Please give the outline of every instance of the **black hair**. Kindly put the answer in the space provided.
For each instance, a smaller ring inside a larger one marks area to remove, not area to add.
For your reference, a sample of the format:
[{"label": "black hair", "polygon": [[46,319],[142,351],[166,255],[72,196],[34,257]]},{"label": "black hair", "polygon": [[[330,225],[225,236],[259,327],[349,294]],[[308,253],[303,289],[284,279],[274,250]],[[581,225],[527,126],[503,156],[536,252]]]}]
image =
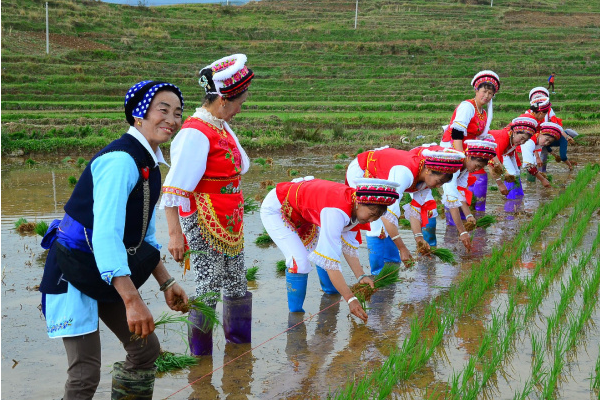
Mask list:
[{"label": "black hair", "polygon": [[[213,103],[218,97],[221,97],[217,94],[206,94],[204,98],[203,105],[209,105]],[[243,91],[243,92],[236,94],[236,95],[224,98],[224,99],[228,101],[232,101],[240,97],[247,91]]]},{"label": "black hair", "polygon": [[531,105],[530,108],[533,112],[541,112],[546,113],[550,110],[549,109],[545,111],[540,111],[539,106],[537,105]]},{"label": "black hair", "polygon": [[496,92],[496,88],[495,87],[492,83],[488,82],[484,82],[479,85],[478,84],[477,90],[479,90],[482,88],[489,89],[493,91],[494,93]]},{"label": "black hair", "polygon": [[470,159],[476,162],[483,163],[487,164],[488,160],[482,157],[477,157],[471,156]]}]

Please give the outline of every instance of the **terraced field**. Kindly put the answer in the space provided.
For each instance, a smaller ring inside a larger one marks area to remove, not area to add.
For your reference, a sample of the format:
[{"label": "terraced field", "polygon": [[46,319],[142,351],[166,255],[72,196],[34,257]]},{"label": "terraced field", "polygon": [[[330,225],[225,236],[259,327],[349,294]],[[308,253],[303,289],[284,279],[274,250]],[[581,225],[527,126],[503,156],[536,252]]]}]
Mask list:
[{"label": "terraced field", "polygon": [[131,84],[146,78],[164,79],[180,85],[186,97],[186,116],[203,100],[196,79],[197,70],[215,59],[233,52],[245,52],[256,75],[245,110],[231,123],[247,148],[263,148],[305,144],[337,147],[350,145],[371,146],[385,144],[400,145],[401,137],[408,137],[413,144],[439,139],[441,125],[447,123],[458,102],[473,95],[468,83],[474,73],[482,69],[493,69],[502,77],[502,87],[494,101],[494,128],[499,128],[526,109],[529,88],[546,84],[547,75],[555,71],[557,94],[552,96],[553,107],[566,126],[587,134],[582,143],[595,143],[600,132],[600,2],[547,0],[539,2],[496,0],[492,8],[487,1],[454,2],[450,1],[366,1],[359,4],[359,26],[354,30],[354,1],[263,0],[238,7],[199,4],[144,8],[115,5],[92,1],[50,0],[51,54],[45,56],[44,1],[2,1],[2,153],[95,151],[123,132],[122,97]]}]

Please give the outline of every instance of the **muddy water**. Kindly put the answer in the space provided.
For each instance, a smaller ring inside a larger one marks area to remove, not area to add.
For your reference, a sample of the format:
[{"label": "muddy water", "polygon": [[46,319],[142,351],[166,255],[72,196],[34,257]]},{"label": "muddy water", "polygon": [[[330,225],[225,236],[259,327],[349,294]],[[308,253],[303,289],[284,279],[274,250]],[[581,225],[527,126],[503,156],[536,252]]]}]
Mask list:
[{"label": "muddy water", "polygon": [[[259,248],[252,242],[263,231],[258,212],[246,216],[246,265],[260,267],[257,281],[248,285],[254,295],[253,334],[252,347],[265,343],[222,368],[223,364],[250,350],[250,345],[226,345],[222,330],[216,329],[213,357],[201,357],[199,365],[188,370],[160,376],[156,381],[155,398],[165,398],[178,391],[170,398],[187,399],[322,398],[351,378],[363,375],[367,369],[379,367],[392,346],[401,342],[408,333],[410,318],[434,297],[440,295],[469,268],[470,263],[488,254],[493,246],[511,239],[521,224],[546,197],[557,193],[573,176],[562,166],[551,162],[549,169],[558,187],[546,190],[538,184],[524,182],[526,197],[517,204],[517,212],[505,212],[505,200],[496,192],[488,191],[488,212],[497,216],[500,222],[486,231],[478,230],[475,235],[473,253],[466,254],[459,242],[455,228],[447,228],[443,218],[438,218],[438,244],[454,251],[462,263],[452,266],[430,259],[422,259],[410,270],[401,272],[402,282],[375,294],[371,300],[368,323],[364,324],[350,316],[345,302],[338,303],[339,297],[324,294],[320,289],[316,273],[310,273],[304,316],[287,312],[284,276],[276,272],[275,263],[283,257],[276,247]],[[19,159],[2,159],[2,371],[2,398],[60,399],[66,375],[66,360],[61,340],[48,340],[39,306],[41,297],[34,287],[40,282],[45,254],[39,246],[40,238],[36,236],[20,236],[13,229],[14,221],[20,217],[33,221],[60,218],[62,208],[72,190],[67,181],[69,176],[79,177],[82,169],[53,159],[43,160],[31,169]],[[397,393],[400,397],[425,397],[427,387],[445,384],[453,369],[459,370],[477,347],[491,310],[502,306],[507,286],[512,283],[510,275],[505,277],[477,312],[457,322],[438,353],[419,375]],[[288,180],[293,173],[343,181],[343,168],[350,160],[335,160],[332,154],[288,154],[253,154],[253,157],[273,157],[273,167],[253,166],[243,181],[246,197],[259,197],[266,195],[265,183]],[[103,347],[102,376],[97,398],[109,398],[112,363],[123,359],[123,350],[112,334],[100,324]],[[595,361],[598,345],[598,331],[591,330],[586,337],[587,349],[591,349],[581,370],[571,369],[564,385],[589,387],[589,360]],[[140,291],[155,316],[167,309],[155,283],[149,281]],[[164,350],[183,353],[187,347],[177,332],[160,330],[158,334]],[[192,274],[183,276],[181,268],[163,248],[167,267],[190,294],[194,289]],[[164,213],[157,212],[157,238],[165,246],[168,239]],[[513,273],[526,275],[540,248],[533,249]],[[512,398],[515,387],[506,384],[512,380],[509,376],[498,386],[504,388],[492,398]],[[589,389],[578,392],[561,392],[561,398],[590,398]],[[404,230],[403,238],[413,253],[415,248],[410,231]],[[592,160],[593,153],[582,151],[576,158],[581,163]],[[528,375],[530,366],[524,365],[521,370],[512,370],[513,376]],[[367,252],[363,245],[360,253],[362,262],[368,272]],[[343,271],[347,282],[355,283],[346,265]],[[304,317],[309,319],[286,333],[280,333],[302,321]],[[599,323],[599,314],[594,313],[595,322]],[[197,380],[216,369],[214,373]]]}]

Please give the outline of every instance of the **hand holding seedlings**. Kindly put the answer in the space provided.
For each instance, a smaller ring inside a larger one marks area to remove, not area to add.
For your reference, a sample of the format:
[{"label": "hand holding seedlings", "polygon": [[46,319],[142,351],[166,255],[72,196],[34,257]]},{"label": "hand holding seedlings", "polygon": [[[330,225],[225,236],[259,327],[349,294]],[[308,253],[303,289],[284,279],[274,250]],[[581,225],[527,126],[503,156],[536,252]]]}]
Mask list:
[{"label": "hand holding seedlings", "polygon": [[164,290],[164,295],[166,303],[169,307],[171,309],[175,311],[179,311],[183,312],[185,306],[188,302],[188,298],[185,292],[178,283],[174,283],[173,285]]}]

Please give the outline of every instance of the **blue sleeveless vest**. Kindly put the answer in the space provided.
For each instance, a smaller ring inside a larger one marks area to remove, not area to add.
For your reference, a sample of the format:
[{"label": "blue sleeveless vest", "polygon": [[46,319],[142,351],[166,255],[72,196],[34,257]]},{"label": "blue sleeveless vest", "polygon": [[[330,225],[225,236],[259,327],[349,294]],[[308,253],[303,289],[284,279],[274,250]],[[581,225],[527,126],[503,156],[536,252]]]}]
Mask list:
[{"label": "blue sleeveless vest", "polygon": [[144,199],[142,185],[143,179],[141,169],[149,168],[150,205],[147,218],[149,222],[161,191],[161,174],[158,166],[154,167],[154,160],[148,151],[135,137],[126,133],[119,139],[115,140],[95,155],[84,170],[70,198],[64,207],[65,212],[88,229],[93,229],[93,178],[91,172],[91,167],[95,159],[104,154],[115,151],[124,151],[132,157],[140,171],[139,179],[129,196],[126,207],[126,217],[123,241],[126,248],[135,247],[147,233],[142,231],[143,223],[143,207]]}]

